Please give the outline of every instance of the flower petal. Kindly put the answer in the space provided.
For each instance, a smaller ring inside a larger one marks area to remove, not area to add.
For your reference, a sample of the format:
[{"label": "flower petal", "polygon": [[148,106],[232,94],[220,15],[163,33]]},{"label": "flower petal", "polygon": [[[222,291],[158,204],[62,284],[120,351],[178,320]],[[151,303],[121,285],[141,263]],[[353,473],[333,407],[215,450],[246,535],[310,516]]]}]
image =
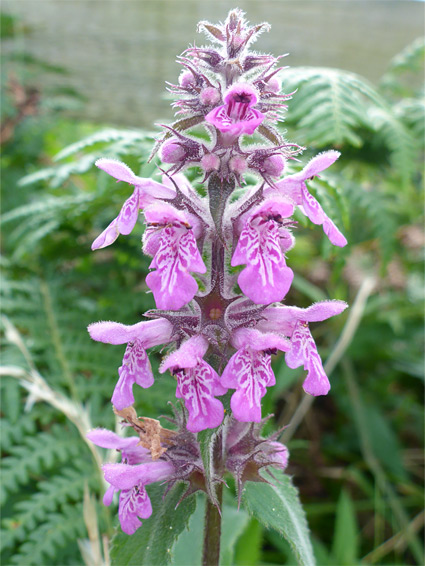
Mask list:
[{"label": "flower petal", "polygon": [[130,234],[134,227],[137,221],[139,208],[139,190],[140,189],[136,188],[132,195],[127,199],[122,207],[118,217],[117,218],[117,228],[121,234],[126,235]]},{"label": "flower petal", "polygon": [[134,397],[132,391],[133,384],[136,383],[143,388],[148,388],[154,384],[154,378],[150,362],[145,350],[140,340],[136,340],[128,344],[125,352],[122,365],[119,369],[119,380],[116,386],[111,400],[114,406],[119,410],[126,408],[134,403]]},{"label": "flower petal", "polygon": [[147,321],[142,321],[134,325],[125,325],[117,322],[109,321],[105,321],[89,324],[88,331],[93,340],[112,344],[122,344],[139,339],[143,344],[145,348],[148,348],[169,342],[172,334],[172,324],[165,319],[161,318],[153,320]]},{"label": "flower petal", "polygon": [[133,185],[137,185],[138,180],[140,180],[140,177],[136,176],[132,170],[124,163],[120,161],[115,159],[105,158],[100,158],[94,163],[97,167],[103,170],[113,177],[120,181],[126,182]]},{"label": "flower petal", "polygon": [[111,505],[114,495],[118,490],[116,490],[111,484],[106,491],[103,497],[103,503],[106,507],[107,506]]},{"label": "flower petal", "polygon": [[237,389],[231,399],[231,407],[234,417],[241,422],[261,422],[261,399],[265,395],[267,386],[275,385],[275,378],[271,366],[271,356],[262,352],[258,352],[246,347],[237,351],[230,359],[221,377],[221,384],[226,387]]},{"label": "flower petal", "polygon": [[196,335],[183,342],[181,346],[175,351],[170,354],[165,358],[160,367],[159,372],[163,373],[167,370],[190,368],[194,368],[202,359],[208,348],[208,342],[202,335]]},{"label": "flower petal", "polygon": [[289,291],[293,278],[293,271],[286,266],[284,254],[280,245],[280,239],[279,229],[275,222],[270,221],[260,229],[248,224],[242,232],[232,260],[232,265],[236,265],[241,262],[246,263],[246,268],[239,274],[238,282],[242,292],[257,304],[267,304],[281,301]]},{"label": "flower petal", "polygon": [[151,502],[145,488],[141,485],[128,490],[121,491],[119,503],[119,518],[122,530],[129,535],[133,535],[142,524],[138,518],[146,519],[150,517],[152,513],[152,507]]},{"label": "flower petal", "polygon": [[210,428],[215,428],[221,424],[224,416],[224,409],[222,403],[218,400],[214,398],[214,394],[223,394],[228,390],[223,388],[218,375],[209,364],[202,360],[199,364],[192,368],[188,368],[177,373],[177,379],[178,385],[175,397],[184,399],[185,406],[189,413],[187,425],[188,430],[195,433]]},{"label": "flower petal", "polygon": [[271,349],[277,349],[285,352],[291,349],[291,343],[288,339],[284,338],[278,334],[261,332],[256,329],[248,328],[239,328],[234,331],[232,335],[232,344],[235,348],[240,349],[248,347],[255,351],[263,351]]},{"label": "flower petal", "polygon": [[296,325],[291,338],[292,347],[290,351],[286,353],[285,359],[288,367],[294,369],[302,365],[308,372],[307,376],[304,382],[303,387],[306,392],[314,396],[327,394],[330,388],[330,383],[324,371],[321,359],[317,351],[316,345],[312,337],[307,324],[299,321]]},{"label": "flower petal", "polygon": [[325,213],[319,203],[308,191],[304,183],[301,190],[302,196],[302,208],[307,217],[316,225],[322,225],[325,232],[332,244],[343,248],[347,243],[347,240]]},{"label": "flower petal", "polygon": [[108,226],[93,242],[91,248],[92,250],[101,249],[110,245],[115,242],[119,235],[118,222],[118,218],[115,218]]},{"label": "flower petal", "polygon": [[320,153],[311,159],[302,171],[290,176],[291,179],[294,179],[304,181],[316,175],[330,166],[338,159],[341,154],[337,151],[333,150],[331,150],[324,152]]},{"label": "flower petal", "polygon": [[282,305],[267,307],[262,313],[262,319],[257,326],[257,329],[263,332],[268,332],[272,331],[277,332],[286,336],[291,336],[297,321],[314,322],[322,321],[339,314],[345,310],[348,306],[346,302],[338,300],[330,300],[316,303],[307,308],[291,307]]},{"label": "flower petal", "polygon": [[146,283],[153,292],[157,308],[177,310],[192,300],[198,289],[198,284],[189,272],[194,271],[201,273],[206,273],[206,267],[198,250],[194,236],[191,230],[177,228],[173,226],[166,226],[162,231],[159,248],[152,262],[150,267],[155,267],[157,271],[147,274]]},{"label": "flower petal", "polygon": [[130,489],[140,482],[145,485],[168,479],[174,473],[174,466],[169,462],[158,460],[157,461],[135,465],[119,464],[104,464],[102,467],[106,481],[118,489],[123,490]]}]

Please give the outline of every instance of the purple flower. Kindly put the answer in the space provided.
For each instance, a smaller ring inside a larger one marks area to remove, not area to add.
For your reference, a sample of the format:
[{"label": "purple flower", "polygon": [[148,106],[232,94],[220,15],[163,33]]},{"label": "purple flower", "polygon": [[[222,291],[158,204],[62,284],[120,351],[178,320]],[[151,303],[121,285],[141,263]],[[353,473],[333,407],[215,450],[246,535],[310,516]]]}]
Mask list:
[{"label": "purple flower", "polygon": [[[274,185],[279,189],[279,194],[290,198],[296,203],[301,210],[314,224],[323,225],[323,230],[328,237],[332,244],[343,248],[347,243],[346,239],[333,222],[325,213],[318,202],[308,191],[306,185],[306,181],[312,178],[335,162],[341,154],[337,151],[332,150],[318,154],[310,161],[303,170],[297,173],[286,177]],[[270,194],[276,191],[273,187],[269,187],[265,190],[265,194]]]},{"label": "purple flower", "polygon": [[293,278],[293,271],[286,266],[284,253],[293,245],[293,239],[289,231],[284,227],[283,218],[293,215],[293,205],[280,199],[275,198],[267,200],[254,209],[242,222],[243,228],[231,262],[231,266],[247,265],[239,275],[238,280],[239,285],[244,294],[257,304],[267,304],[281,301],[289,291]]},{"label": "purple flower", "polygon": [[232,139],[243,134],[252,134],[265,118],[265,115],[253,108],[258,100],[258,93],[252,85],[245,83],[236,83],[230,87],[224,97],[224,105],[219,106],[214,109],[205,116],[205,120],[213,125],[223,133],[231,135]]},{"label": "purple flower", "polygon": [[317,348],[309,329],[308,323],[322,321],[339,314],[349,306],[343,301],[334,300],[316,303],[306,309],[284,306],[275,306],[266,308],[262,314],[264,320],[259,323],[257,327],[264,331],[273,330],[291,338],[291,346],[284,357],[289,368],[296,368],[302,365],[308,373],[303,385],[305,392],[315,396],[327,394],[330,388],[330,383],[324,371],[321,359],[318,353]]},{"label": "purple flower", "polygon": [[266,452],[269,459],[273,461],[274,465],[282,470],[285,470],[288,464],[289,452],[286,446],[276,441],[267,440],[265,444],[264,452]]},{"label": "purple flower", "polygon": [[149,321],[143,321],[131,326],[115,322],[99,322],[89,325],[88,330],[91,338],[97,341],[114,344],[120,344],[127,343],[122,366],[118,369],[119,377],[111,400],[116,409],[121,410],[133,404],[134,400],[132,389],[134,382],[144,388],[148,388],[154,383],[154,379],[150,363],[145,349],[169,342],[172,336],[172,324],[165,319],[161,318]]},{"label": "purple flower", "polygon": [[181,345],[179,349],[169,355],[162,363],[159,372],[164,373],[168,368],[177,379],[176,397],[184,399],[185,406],[189,413],[189,418],[187,424],[187,429],[192,432],[197,432],[209,428],[215,428],[221,424],[224,416],[224,409],[222,403],[214,397],[225,394],[228,390],[222,384],[217,373],[203,358],[208,348],[208,341],[202,336],[198,335],[190,338]]},{"label": "purple flower", "polygon": [[144,252],[154,257],[149,267],[156,270],[147,275],[146,283],[153,292],[157,308],[177,310],[192,300],[198,289],[198,284],[189,272],[206,273],[206,268],[197,246],[196,239],[200,232],[200,224],[197,218],[166,203],[158,203],[149,207],[145,211],[145,216],[148,227],[144,235]]},{"label": "purple flower", "polygon": [[142,525],[138,518],[145,519],[150,517],[152,513],[152,506],[150,500],[146,491],[145,486],[149,484],[166,480],[172,478],[174,471],[174,467],[171,462],[159,460],[137,465],[117,464],[106,464],[102,467],[106,481],[108,482],[115,491],[121,490],[119,502],[119,518],[122,530],[127,534],[132,535]]},{"label": "purple flower", "polygon": [[221,380],[222,385],[236,390],[231,399],[231,407],[234,417],[240,422],[261,422],[261,400],[266,392],[266,388],[275,385],[275,379],[271,364],[271,355],[277,353],[277,350],[288,351],[291,347],[290,342],[277,334],[260,332],[255,329],[241,328],[234,331],[232,338],[232,344],[238,351],[231,357],[222,375]]},{"label": "purple flower", "polygon": [[[122,458],[122,463],[133,465],[151,461],[150,451],[139,445],[140,439],[136,436],[124,438],[106,429],[101,428],[97,428],[89,431],[86,436],[90,440],[96,445],[103,448],[117,450],[121,452]],[[104,495],[103,501],[104,505],[109,506],[112,502],[114,494],[117,490],[111,484]]]},{"label": "purple flower", "polygon": [[139,210],[151,203],[155,202],[157,198],[173,198],[175,195],[175,190],[150,179],[136,176],[128,166],[118,160],[102,158],[96,161],[95,165],[109,174],[119,181],[123,181],[135,186],[134,192],[124,203],[119,214],[110,224],[95,240],[92,245],[92,250],[103,248],[112,244],[117,238],[119,234],[129,235],[136,224]]}]

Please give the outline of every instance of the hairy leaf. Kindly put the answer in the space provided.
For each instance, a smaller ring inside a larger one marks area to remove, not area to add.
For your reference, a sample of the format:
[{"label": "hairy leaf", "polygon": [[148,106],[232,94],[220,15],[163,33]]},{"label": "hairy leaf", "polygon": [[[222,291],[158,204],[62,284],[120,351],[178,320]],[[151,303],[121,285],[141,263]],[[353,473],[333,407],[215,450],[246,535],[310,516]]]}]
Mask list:
[{"label": "hairy leaf", "polygon": [[131,536],[127,535],[120,530],[113,540],[111,552],[111,566],[143,566],[163,566],[170,563],[173,553],[173,546],[179,535],[187,526],[190,518],[196,507],[196,498],[192,495],[177,505],[187,487],[179,483],[163,498],[165,487],[157,485],[147,488],[152,502],[153,514],[149,519],[143,521],[142,527]]},{"label": "hairy leaf", "polygon": [[243,501],[246,507],[265,527],[274,529],[287,539],[298,561],[300,566],[314,566],[315,562],[306,518],[298,497],[298,493],[288,476],[277,470],[272,471],[276,479],[273,484],[247,482],[243,492]]}]

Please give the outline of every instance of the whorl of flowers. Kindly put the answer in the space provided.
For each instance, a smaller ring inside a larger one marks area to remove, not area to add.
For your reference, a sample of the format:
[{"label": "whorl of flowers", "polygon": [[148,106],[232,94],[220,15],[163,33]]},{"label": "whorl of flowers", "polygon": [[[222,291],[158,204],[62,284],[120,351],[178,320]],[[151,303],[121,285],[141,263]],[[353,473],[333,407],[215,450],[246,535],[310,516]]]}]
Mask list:
[{"label": "whorl of flowers", "polygon": [[[176,397],[184,402],[184,426],[191,439],[194,467],[182,473],[180,460],[170,457],[178,448],[178,434],[171,449],[154,462],[146,449],[138,449],[107,432],[92,433],[92,440],[101,446],[118,448],[123,454],[123,463],[105,465],[105,478],[110,484],[105,503],[110,503],[114,491],[120,491],[120,518],[123,529],[131,535],[141,524],[136,517],[147,518],[152,510],[144,486],[152,481],[187,480],[195,472],[202,477],[203,470],[196,446],[196,433],[222,425],[224,417],[223,396],[231,389],[231,418],[227,416],[227,460],[222,468],[234,474],[239,485],[261,466],[286,467],[287,450],[274,439],[261,440],[257,424],[262,422],[261,401],[275,381],[270,359],[280,351],[290,369],[302,366],[307,372],[303,388],[311,395],[327,395],[330,385],[308,325],[339,314],[348,306],[341,300],[319,302],[305,309],[281,304],[290,289],[294,275],[285,255],[295,244],[293,215],[296,207],[315,224],[321,225],[332,244],[342,247],[347,241],[308,189],[308,182],[338,159],[340,153],[331,150],[317,155],[298,173],[284,176],[287,162],[304,148],[286,142],[276,128],[290,95],[281,93],[279,58],[250,51],[249,47],[269,25],[249,26],[240,10],[231,11],[224,24],[199,23],[199,27],[213,43],[206,47],[190,47],[178,59],[183,68],[177,84],[168,88],[175,96],[176,122],[165,129],[155,148],[166,171],[161,183],[135,175],[127,165],[114,159],[100,158],[95,164],[116,179],[130,184],[134,188],[118,215],[92,245],[93,250],[111,245],[120,234],[129,235],[143,210],[144,223],[143,252],[152,258],[146,284],[151,290],[158,310],[149,311],[145,320],[129,326],[118,322],[99,322],[89,325],[90,336],[95,340],[112,344],[127,344],[111,401],[119,412],[134,404],[133,385],[148,388],[155,383],[146,349],[165,344],[169,353],[163,358],[159,373],[169,372],[176,383]],[[192,165],[202,169],[206,196],[202,196],[181,172]],[[184,132],[194,127],[203,127],[210,141],[203,141]],[[258,183],[243,190],[247,174],[256,175]]]}]

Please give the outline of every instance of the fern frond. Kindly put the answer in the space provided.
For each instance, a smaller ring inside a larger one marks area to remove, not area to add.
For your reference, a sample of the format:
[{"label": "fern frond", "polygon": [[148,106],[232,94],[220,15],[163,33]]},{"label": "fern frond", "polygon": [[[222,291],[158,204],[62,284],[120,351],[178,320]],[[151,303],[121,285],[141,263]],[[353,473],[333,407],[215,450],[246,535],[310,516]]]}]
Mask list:
[{"label": "fern frond", "polygon": [[123,130],[108,128],[109,129],[102,130],[66,147],[57,154],[54,158],[55,162],[61,160],[76,154],[88,147],[98,144],[116,142],[122,142],[125,144],[129,144],[140,143],[146,140],[147,134],[145,133],[139,132],[132,130]]},{"label": "fern frond", "polygon": [[285,92],[298,91],[290,102],[287,120],[288,124],[297,124],[301,144],[315,143],[319,147],[330,145],[341,146],[346,143],[359,148],[363,142],[358,133],[359,129],[368,126],[367,108],[366,99],[375,100],[376,94],[372,86],[355,74],[334,69],[324,68],[301,67],[286,70],[283,76]]},{"label": "fern frond", "polygon": [[407,184],[416,168],[418,146],[410,132],[399,118],[394,110],[369,82],[355,74],[334,69],[320,68],[301,68],[290,69],[285,72],[285,90],[299,89],[291,102],[287,120],[288,124],[297,123],[302,143],[315,145],[319,147],[349,145],[360,148],[368,137],[364,135],[364,129],[376,132],[382,143],[390,152],[390,158],[403,183]]},{"label": "fern frond", "polygon": [[408,129],[392,110],[384,106],[378,107],[374,107],[369,110],[369,116],[375,130],[385,145],[390,151],[390,160],[395,170],[398,174],[403,184],[406,186],[417,169],[417,159],[418,149],[416,141]]},{"label": "fern frond", "polygon": [[425,59],[425,40],[423,37],[419,37],[410,44],[392,59],[388,69],[388,73],[398,73],[408,71],[410,71],[422,73]]},{"label": "fern frond", "polygon": [[32,174],[23,177],[18,183],[19,186],[27,186],[41,180],[48,181],[48,187],[55,188],[61,187],[73,174],[81,174],[87,172],[98,158],[99,154],[84,154],[79,160],[64,164],[54,167],[50,167]]},{"label": "fern frond", "polygon": [[8,453],[12,446],[23,443],[22,442],[26,436],[34,434],[35,430],[35,422],[31,413],[19,417],[19,425],[13,423],[6,419],[0,419],[0,432],[1,438],[0,442],[2,450],[3,451]]},{"label": "fern frond", "polygon": [[407,125],[414,136],[416,141],[420,146],[423,149],[425,142],[425,98],[422,97],[417,99],[413,98],[406,98],[396,105],[395,108],[396,115]]},{"label": "fern frond", "polygon": [[[20,547],[19,552],[14,555],[11,559],[11,564],[18,566],[36,566],[49,564],[51,560],[59,556],[58,551],[69,543],[85,536],[86,532],[86,528],[82,518],[83,514],[82,505],[69,505],[63,506],[60,513],[54,513],[49,516],[47,521],[34,530],[29,533],[27,541]],[[68,559],[63,559],[60,564],[69,563]],[[53,564],[58,563],[53,560]]]},{"label": "fern frond", "polygon": [[23,443],[10,449],[10,456],[3,460],[2,479],[0,490],[0,503],[3,503],[9,495],[15,492],[23,485],[29,482],[31,478],[47,470],[51,469],[58,464],[68,462],[80,454],[83,446],[79,438],[68,435],[64,435],[63,429],[59,429],[53,434],[43,432],[31,437],[26,438]]},{"label": "fern frond", "polygon": [[[96,489],[96,479],[93,474],[94,470],[87,465],[81,464],[78,470],[74,468],[66,468],[58,469],[52,477],[37,484],[37,492],[28,499],[19,502],[15,505],[13,517],[3,520],[2,546],[5,551],[26,538],[28,533],[36,529],[38,524],[48,521],[51,513],[58,511],[64,506],[70,503],[80,504],[83,499],[83,495],[85,482],[92,480],[93,488]],[[12,524],[14,528],[6,528]]]}]

